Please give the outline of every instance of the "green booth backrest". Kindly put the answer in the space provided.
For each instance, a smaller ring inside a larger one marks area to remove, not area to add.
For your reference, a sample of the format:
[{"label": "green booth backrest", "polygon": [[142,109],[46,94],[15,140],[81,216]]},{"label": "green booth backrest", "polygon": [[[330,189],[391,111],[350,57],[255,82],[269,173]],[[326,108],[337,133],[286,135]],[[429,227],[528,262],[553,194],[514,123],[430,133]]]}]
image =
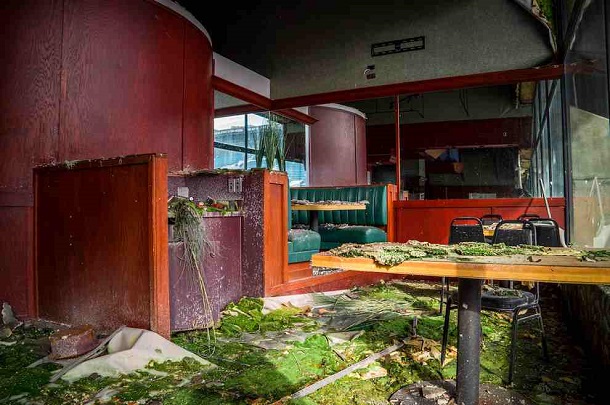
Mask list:
[{"label": "green booth backrest", "polygon": [[[296,199],[314,201],[335,200],[355,202],[366,200],[370,202],[365,210],[335,211],[321,211],[319,214],[319,222],[324,223],[362,225],[383,226],[387,225],[387,189],[386,185],[381,185],[377,186],[364,186],[305,188],[290,188],[290,200]],[[292,211],[289,219],[290,227],[293,224],[309,224],[309,211]]]}]

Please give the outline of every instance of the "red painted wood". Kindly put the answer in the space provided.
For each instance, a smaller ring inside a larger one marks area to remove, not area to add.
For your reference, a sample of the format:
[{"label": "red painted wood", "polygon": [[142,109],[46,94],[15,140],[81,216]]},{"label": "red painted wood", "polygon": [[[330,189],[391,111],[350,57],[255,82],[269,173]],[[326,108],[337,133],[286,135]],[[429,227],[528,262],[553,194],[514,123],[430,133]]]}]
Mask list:
[{"label": "red painted wood", "polygon": [[548,79],[558,79],[563,75],[564,65],[550,65],[548,66],[511,70],[450,77],[418,81],[366,87],[354,89],[299,96],[273,100],[273,109],[293,108],[303,106],[333,103],[341,103],[376,98],[389,97],[397,95],[416,94],[456,89],[511,84],[527,81],[538,81]]},{"label": "red painted wood", "polygon": [[3,193],[22,192],[32,193],[32,177],[31,168],[35,165],[57,160],[57,150],[59,117],[59,76],[61,60],[61,43],[62,1],[58,0],[41,1],[37,0],[13,0],[2,2],[0,17],[1,35],[0,62],[0,189]]},{"label": "red painted wood", "polygon": [[[415,124],[403,124],[399,127],[402,133],[401,138],[402,149],[403,153],[411,151],[427,149],[457,147],[461,148],[487,146],[492,147],[517,146],[524,148],[531,148],[531,117],[522,117],[520,118],[507,118],[476,120],[435,122]],[[395,139],[396,127],[392,124],[387,125],[367,126],[367,150],[370,157],[370,163],[380,160],[388,160],[392,149],[395,149],[396,137]]]},{"label": "red painted wood", "polygon": [[232,116],[237,115],[243,115],[251,113],[266,111],[265,109],[249,103],[249,104],[238,105],[238,106],[227,107],[215,109],[214,117],[217,118]]},{"label": "red painted wood", "polygon": [[443,209],[431,208],[409,209],[396,209],[397,233],[397,238],[398,242],[406,242],[409,240],[415,240],[436,243],[447,244],[449,236],[449,225],[452,219],[462,216],[479,217],[483,215],[491,213],[491,208],[479,207],[470,208],[460,207],[461,208]]},{"label": "red painted wood", "polygon": [[272,110],[271,101],[270,99],[253,91],[224,79],[213,75],[212,82],[214,90],[216,90],[254,105],[263,109],[264,110]]},{"label": "red painted wood", "polygon": [[273,112],[284,117],[291,119],[294,121],[308,125],[316,124],[317,119],[309,115],[295,109],[284,109],[282,110],[274,110]]},{"label": "red painted wood", "polygon": [[0,14],[0,42],[0,97],[0,230],[0,301],[8,301],[19,316],[30,316],[34,314],[33,285],[33,221],[32,166],[57,160],[57,145],[58,141],[61,50],[62,0],[12,0],[2,2]]},{"label": "red painted wood", "polygon": [[31,316],[34,312],[33,289],[29,287],[33,285],[33,258],[32,254],[33,238],[33,209],[29,207],[0,207],[0,227],[5,233],[0,239],[0,302],[9,302],[18,316]]},{"label": "red painted wood", "polygon": [[[454,218],[461,216],[469,216],[480,217],[485,214],[498,213],[502,215],[504,219],[516,219],[524,213],[535,213],[543,217],[547,217],[543,199],[539,198],[508,198],[504,199],[477,199],[400,201],[396,201],[394,205],[397,234],[397,241],[404,242],[411,240],[416,240],[434,243],[448,243],[450,222]],[[565,199],[561,198],[549,199],[549,205],[554,219],[558,222],[560,226],[564,226],[565,210]]]},{"label": "red painted wood", "polygon": [[171,170],[180,170],[182,166],[182,126],[184,55],[184,19],[165,9],[150,2],[113,0],[106,1],[84,0],[65,2],[60,145],[60,160],[108,157],[139,153],[158,152],[167,153]]},{"label": "red painted wood", "polygon": [[198,169],[213,168],[213,141],[214,98],[211,85],[212,73],[212,47],[207,38],[196,28],[186,22],[185,27],[184,78],[183,134],[182,151],[182,163],[184,169]]},{"label": "red painted wood", "polygon": [[310,107],[310,114],[318,120],[317,124],[312,125],[310,131],[310,186],[330,186],[355,185],[363,176],[357,172],[366,170],[366,161],[360,161],[366,154],[356,148],[365,146],[357,142],[356,122],[365,119],[350,112],[324,107]]},{"label": "red painted wood", "polygon": [[[264,290],[267,291],[271,288],[286,281],[288,278],[287,270],[288,264],[288,248],[287,241],[288,219],[288,179],[285,173],[264,171],[263,176],[263,216],[262,221],[264,225],[264,232],[263,236],[264,242],[263,250],[264,286]],[[248,229],[247,232],[252,231]]]},{"label": "red painted wood", "polygon": [[[0,187],[0,207],[31,207],[33,202],[32,187],[32,168],[42,163],[109,156],[121,156],[142,152],[168,152],[172,170],[180,170],[185,166],[195,169],[211,167],[213,157],[211,67],[211,48],[206,37],[181,16],[153,1],[142,0],[78,1],[44,0],[4,0],[0,14],[1,35],[0,60],[11,62],[0,64]],[[0,268],[20,268],[24,275],[27,271],[27,256],[1,255]],[[29,231],[22,227],[5,231],[1,238],[9,238],[15,233]],[[23,283],[19,294],[27,294],[34,286]],[[7,283],[0,272],[0,293]],[[185,156],[183,160],[183,132]]]},{"label": "red painted wood", "polygon": [[[167,337],[169,333],[169,315],[167,249],[167,174],[165,158],[146,156],[102,161],[86,162],[69,169],[64,166],[36,169],[36,266],[38,315],[45,319],[77,325],[89,323],[98,330],[111,330],[121,325],[153,329]],[[166,176],[158,176],[164,168]]]},{"label": "red painted wood", "polygon": [[401,136],[400,113],[400,96],[396,95],[394,98],[394,130],[395,148],[394,148],[396,156],[395,157],[395,176],[397,188],[399,195],[399,200],[402,188],[401,186],[402,182],[401,161]]},{"label": "red painted wood", "polygon": [[[265,111],[265,109],[256,106],[252,104],[246,104],[230,107],[220,108],[215,110],[214,117],[217,118],[238,115],[242,115],[257,112]],[[279,115],[290,119],[294,121],[308,125],[314,124],[318,120],[311,116],[294,109],[286,109],[273,111],[273,112]]]}]

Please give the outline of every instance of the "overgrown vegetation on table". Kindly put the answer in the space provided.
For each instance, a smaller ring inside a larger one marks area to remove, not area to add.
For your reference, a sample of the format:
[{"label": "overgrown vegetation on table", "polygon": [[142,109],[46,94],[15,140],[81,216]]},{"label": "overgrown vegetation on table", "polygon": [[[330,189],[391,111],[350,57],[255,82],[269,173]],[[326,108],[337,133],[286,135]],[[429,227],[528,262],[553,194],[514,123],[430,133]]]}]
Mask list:
[{"label": "overgrown vegetation on table", "polygon": [[[245,298],[238,303],[229,305],[219,328],[214,352],[210,353],[207,333],[203,331],[175,334],[174,342],[218,365],[216,369],[209,371],[193,361],[149,365],[147,370],[119,378],[106,378],[94,375],[71,384],[63,382],[45,385],[55,366],[49,365],[28,369],[24,368],[43,354],[36,352],[50,331],[19,328],[8,339],[0,341],[0,403],[80,404],[97,402],[157,404],[271,404],[322,378],[333,374],[399,341],[406,342],[401,349],[301,399],[285,403],[303,405],[386,404],[390,394],[402,386],[420,380],[455,377],[455,347],[450,347],[448,363],[443,366],[439,363],[443,317],[437,313],[439,284],[394,282],[353,290],[341,295],[316,297],[312,305],[297,307],[289,304],[272,311],[265,311],[261,299]],[[520,331],[515,388],[540,404],[587,403],[584,387],[587,372],[580,349],[571,341],[559,314],[554,289],[544,293],[543,308],[552,360],[546,364],[542,359],[537,331],[526,324]],[[508,318],[498,313],[482,312],[482,381],[501,385],[507,374],[510,328]],[[456,345],[456,310],[451,321],[449,344]]]},{"label": "overgrown vegetation on table", "polygon": [[508,246],[502,243],[496,244],[473,242],[464,242],[453,245],[432,244],[427,242],[410,241],[406,243],[375,243],[362,245],[358,244],[344,244],[327,252],[331,255],[343,257],[361,257],[373,259],[376,263],[386,266],[395,266],[407,261],[426,259],[438,259],[459,261],[468,260],[473,257],[508,256],[520,255],[525,256],[574,256],[587,261],[610,260],[610,251],[606,250],[586,251],[570,248],[551,248],[540,246],[523,245],[517,246]]}]

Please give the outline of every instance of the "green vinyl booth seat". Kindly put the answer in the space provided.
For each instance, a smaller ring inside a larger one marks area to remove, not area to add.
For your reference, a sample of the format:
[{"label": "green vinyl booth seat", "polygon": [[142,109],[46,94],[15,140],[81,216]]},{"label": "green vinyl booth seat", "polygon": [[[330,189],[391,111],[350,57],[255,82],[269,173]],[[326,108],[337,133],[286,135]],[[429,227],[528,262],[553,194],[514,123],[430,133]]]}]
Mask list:
[{"label": "green vinyl booth seat", "polygon": [[321,245],[321,239],[319,233],[305,229],[292,229],[292,217],[291,202],[289,197],[288,202],[288,263],[294,263],[310,261],[313,254],[319,253]]},{"label": "green vinyl booth seat", "polygon": [[321,241],[320,249],[332,249],[346,243],[355,243],[362,244],[380,242],[387,242],[387,233],[377,227],[354,225],[355,226],[337,227],[329,227],[321,226],[319,230]]},{"label": "green vinyl booth seat", "polygon": [[293,263],[310,261],[312,255],[317,253],[320,251],[321,243],[321,235],[316,232],[304,229],[291,229],[288,233],[288,263]]},{"label": "green vinyl booth seat", "polygon": [[[383,185],[371,186],[322,187],[318,188],[290,188],[290,200],[307,200],[313,202],[331,200],[357,202],[365,200],[369,202],[365,210],[354,210],[320,211],[319,216],[321,243],[321,249],[330,249],[345,243],[362,243],[387,242],[387,233],[379,228],[388,225],[388,215],[387,186]],[[291,214],[289,221],[291,227],[295,224],[309,225],[309,211],[294,211],[290,210]],[[324,224],[342,225],[337,227],[329,226],[324,226]]]}]

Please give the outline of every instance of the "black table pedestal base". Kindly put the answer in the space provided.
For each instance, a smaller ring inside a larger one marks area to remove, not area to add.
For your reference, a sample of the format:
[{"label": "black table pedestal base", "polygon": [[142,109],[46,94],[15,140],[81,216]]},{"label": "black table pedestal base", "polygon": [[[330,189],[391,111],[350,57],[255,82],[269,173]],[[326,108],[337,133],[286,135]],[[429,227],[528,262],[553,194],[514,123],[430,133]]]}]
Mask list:
[{"label": "black table pedestal base", "polygon": [[310,230],[317,232],[319,232],[319,212],[315,210],[311,210],[313,211],[309,211],[310,219]]},{"label": "black table pedestal base", "polygon": [[[425,381],[416,383],[402,388],[394,393],[389,399],[390,404],[395,405],[441,405],[458,404],[455,400],[456,390],[455,381],[451,380],[439,380],[435,381]],[[478,401],[479,405],[530,405],[533,403],[514,391],[490,384],[481,384],[479,388],[479,396]],[[465,405],[471,404],[461,403]]]},{"label": "black table pedestal base", "polygon": [[481,323],[480,324],[481,301],[481,280],[473,279],[466,279],[460,278],[458,286],[458,343],[457,366],[457,381],[456,396],[458,404],[476,405],[479,397],[480,353]]}]

